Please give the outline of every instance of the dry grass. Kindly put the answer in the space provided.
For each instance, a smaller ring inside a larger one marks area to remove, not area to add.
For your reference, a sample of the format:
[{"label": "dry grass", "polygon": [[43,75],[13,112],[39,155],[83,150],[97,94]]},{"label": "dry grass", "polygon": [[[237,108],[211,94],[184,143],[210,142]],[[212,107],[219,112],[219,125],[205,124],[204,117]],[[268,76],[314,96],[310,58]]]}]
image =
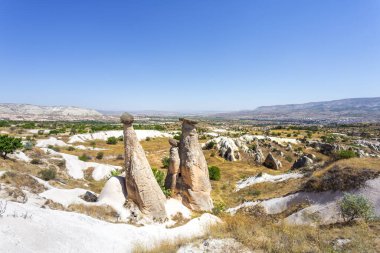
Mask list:
[{"label": "dry grass", "polygon": [[345,159],[339,160],[331,164],[325,168],[314,173],[315,176],[321,176],[327,171],[336,166],[342,167],[349,167],[355,170],[360,170],[364,168],[369,169],[375,171],[379,171],[380,173],[380,159],[378,158],[351,158],[349,159]]},{"label": "dry grass", "polygon": [[282,223],[273,223],[265,219],[255,218],[242,214],[238,214],[234,216],[223,216],[224,223],[212,227],[211,232],[211,236],[219,238],[234,238],[253,250],[262,250],[265,252],[338,252],[333,250],[333,240],[341,238],[346,238],[352,240],[345,249],[348,252],[376,252],[376,240],[379,230],[379,226],[369,226],[364,223],[355,224],[348,226],[324,227],[301,226],[289,225]]},{"label": "dry grass", "polygon": [[118,222],[118,218],[119,216],[117,212],[112,208],[108,206],[91,205],[75,204],[71,204],[67,209],[67,211],[70,211],[84,214],[93,217],[97,219],[104,220],[110,222]]},{"label": "dry grass", "polygon": [[46,190],[45,189],[44,186],[39,183],[33,178],[27,174],[9,171],[8,171],[0,178],[0,182],[5,182],[3,183],[9,184],[17,188],[21,189],[25,189],[33,193],[37,194],[42,192]]},{"label": "dry grass", "polygon": [[353,159],[340,160],[331,164],[325,168],[319,171],[316,171],[308,181],[304,184],[303,189],[307,191],[316,191],[339,190],[344,190],[342,191],[358,188],[362,186],[368,180],[377,177],[380,173],[380,159],[372,158],[351,158]]},{"label": "dry grass", "polygon": [[132,252],[135,253],[173,253],[177,252],[180,247],[184,245],[195,241],[200,238],[194,238],[190,239],[183,239],[169,240],[163,241],[158,245],[155,247],[151,249],[147,249],[147,248],[141,245],[138,246],[134,248]]}]

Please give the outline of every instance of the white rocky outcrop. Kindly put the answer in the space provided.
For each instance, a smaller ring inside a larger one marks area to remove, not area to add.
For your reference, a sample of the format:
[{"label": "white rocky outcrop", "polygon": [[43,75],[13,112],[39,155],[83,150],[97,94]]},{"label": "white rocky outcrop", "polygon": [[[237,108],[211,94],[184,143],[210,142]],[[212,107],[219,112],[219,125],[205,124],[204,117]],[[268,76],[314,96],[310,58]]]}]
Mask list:
[{"label": "white rocky outcrop", "polygon": [[240,159],[239,148],[236,144],[234,139],[227,137],[221,136],[208,141],[202,146],[206,148],[208,144],[209,146],[211,142],[215,143],[215,144],[220,156],[224,158],[229,161],[235,161]]},{"label": "white rocky outcrop", "polygon": [[[110,137],[113,137],[117,138],[123,136],[123,130],[112,130],[110,131],[102,131],[93,133],[79,134],[74,135],[70,137],[68,143],[72,144],[73,143],[78,143],[95,140],[106,140]],[[153,138],[161,137],[165,137],[169,138],[173,137],[172,134],[155,130],[135,130],[137,137],[139,141],[144,140],[148,137]]]},{"label": "white rocky outcrop", "polygon": [[237,182],[236,187],[237,191],[255,184],[266,182],[273,182],[273,183],[285,181],[291,179],[302,178],[304,174],[296,173],[291,173],[276,175],[272,175],[265,173],[263,173],[258,175],[241,180]]}]

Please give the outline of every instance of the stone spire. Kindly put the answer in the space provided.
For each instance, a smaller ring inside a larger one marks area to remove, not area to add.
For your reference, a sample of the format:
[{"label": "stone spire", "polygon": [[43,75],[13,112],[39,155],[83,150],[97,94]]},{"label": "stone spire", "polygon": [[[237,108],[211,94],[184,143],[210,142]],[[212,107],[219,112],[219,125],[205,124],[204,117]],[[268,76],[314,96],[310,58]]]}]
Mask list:
[{"label": "stone spire", "polygon": [[124,125],[125,162],[126,174],[126,185],[128,196],[128,198],[135,202],[143,213],[148,215],[157,220],[162,220],[166,219],[165,203],[166,199],[154,176],[143,149],[138,140],[132,125],[134,120],[133,116],[125,112],[121,117],[121,121]]},{"label": "stone spire", "polygon": [[211,185],[209,180],[209,176],[207,163],[198,140],[198,136],[195,125],[196,125],[198,121],[182,118],[182,134],[179,146],[180,166],[180,171],[179,178],[180,184],[179,188],[183,203],[191,209],[201,211],[209,211],[214,207],[210,196],[211,190]]},{"label": "stone spire", "polygon": [[179,172],[180,164],[179,150],[178,145],[178,141],[174,139],[169,139],[169,142],[171,146],[170,150],[169,165],[169,166],[167,174],[165,181],[165,187],[166,189],[170,189],[173,195],[176,191],[177,177]]}]

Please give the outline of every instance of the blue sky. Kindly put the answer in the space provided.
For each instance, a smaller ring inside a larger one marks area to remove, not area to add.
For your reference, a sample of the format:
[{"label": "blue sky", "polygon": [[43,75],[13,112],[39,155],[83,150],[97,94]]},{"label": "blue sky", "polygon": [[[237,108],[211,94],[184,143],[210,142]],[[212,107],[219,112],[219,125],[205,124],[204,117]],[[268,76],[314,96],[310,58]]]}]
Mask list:
[{"label": "blue sky", "polygon": [[355,97],[371,97],[380,96],[380,0],[228,0],[150,0],[121,1],[73,0],[0,0],[0,102],[25,103],[44,105],[73,105],[108,110],[165,110],[176,111],[253,109],[258,106],[328,100]]}]

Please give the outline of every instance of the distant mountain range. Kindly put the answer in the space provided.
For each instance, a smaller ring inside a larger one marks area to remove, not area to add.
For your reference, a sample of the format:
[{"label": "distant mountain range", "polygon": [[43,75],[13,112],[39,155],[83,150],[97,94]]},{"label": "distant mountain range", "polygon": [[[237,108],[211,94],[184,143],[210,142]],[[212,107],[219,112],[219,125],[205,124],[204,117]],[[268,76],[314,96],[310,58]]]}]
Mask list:
[{"label": "distant mountain range", "polygon": [[[147,111],[129,111],[133,114],[141,118],[158,117],[172,117],[185,116],[207,118],[270,121],[279,121],[322,122],[341,122],[345,123],[356,122],[380,122],[380,97],[372,98],[355,98],[338,100],[321,102],[315,102],[300,104],[279,105],[271,106],[263,106],[253,110],[248,110],[232,112],[218,112],[206,111],[192,112]],[[53,121],[62,120],[88,120],[111,121],[118,121],[119,116],[124,111],[104,111],[68,106],[42,106],[26,104],[20,104],[4,103],[0,105],[0,119],[19,120],[49,120]]]},{"label": "distant mountain range", "polygon": [[376,97],[372,98],[354,98],[321,102],[313,102],[301,104],[278,105],[272,106],[265,106],[259,107],[254,110],[249,110],[225,113],[213,115],[216,117],[232,119],[245,119],[268,120],[275,120],[279,121],[286,120],[305,120],[345,122],[376,122],[380,121],[380,97]]},{"label": "distant mountain range", "polygon": [[2,103],[0,106],[0,119],[19,120],[50,120],[54,121],[61,120],[103,120],[107,118],[104,115],[97,111],[96,110],[76,107],[68,106],[40,106],[36,105],[24,104]]}]

